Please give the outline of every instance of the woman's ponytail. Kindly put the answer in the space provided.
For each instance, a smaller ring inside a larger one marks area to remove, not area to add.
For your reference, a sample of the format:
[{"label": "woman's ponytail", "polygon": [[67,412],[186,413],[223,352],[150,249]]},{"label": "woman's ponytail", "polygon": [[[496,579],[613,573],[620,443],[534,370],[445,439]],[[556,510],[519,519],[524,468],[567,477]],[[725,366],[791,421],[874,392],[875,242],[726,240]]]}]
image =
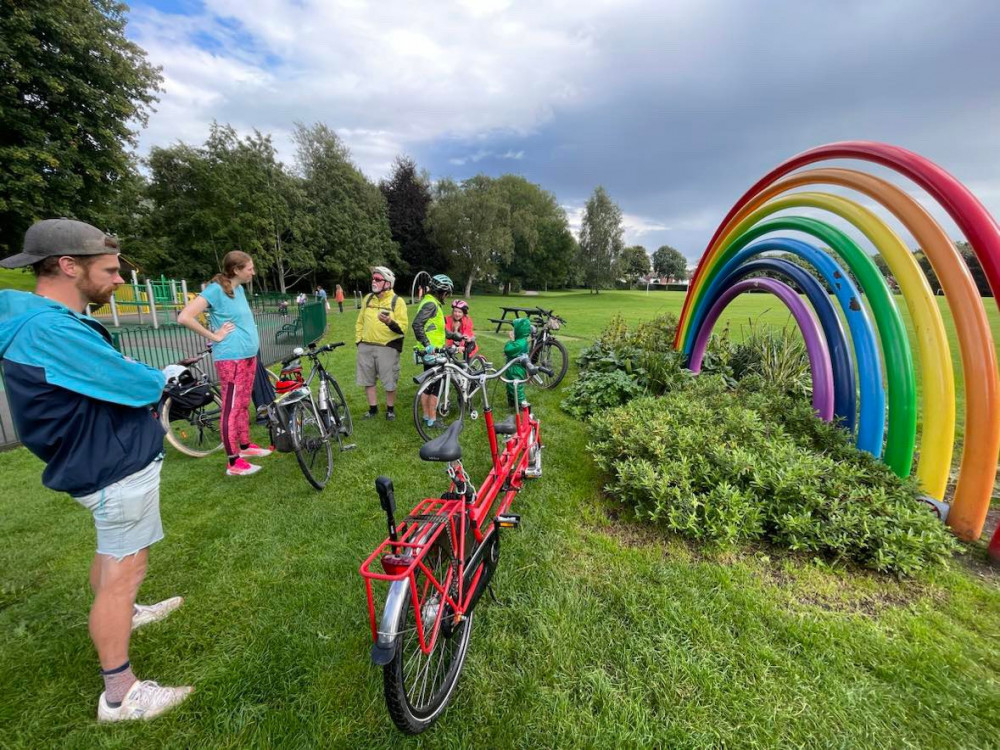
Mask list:
[{"label": "woman's ponytail", "polygon": [[252,259],[247,253],[237,250],[229,252],[224,256],[222,266],[224,270],[211,278],[210,283],[217,283],[228,297],[233,298],[235,297],[232,280],[236,272],[243,269]]}]

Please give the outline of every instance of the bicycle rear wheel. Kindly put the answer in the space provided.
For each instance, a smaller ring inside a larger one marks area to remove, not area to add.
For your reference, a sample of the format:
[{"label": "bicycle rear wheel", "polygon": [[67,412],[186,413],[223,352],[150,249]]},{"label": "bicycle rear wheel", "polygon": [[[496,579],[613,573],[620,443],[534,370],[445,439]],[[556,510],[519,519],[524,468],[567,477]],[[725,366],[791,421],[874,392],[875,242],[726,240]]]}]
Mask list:
[{"label": "bicycle rear wheel", "polygon": [[327,394],[328,404],[332,412],[334,430],[338,430],[337,436],[339,440],[348,437],[353,433],[353,420],[343,392],[336,380],[329,376],[325,376],[328,386]]},{"label": "bicycle rear wheel", "polygon": [[160,415],[161,423],[166,433],[167,441],[180,452],[192,457],[204,457],[222,448],[220,426],[221,400],[217,391],[214,387],[212,391],[213,400],[207,404],[194,410],[178,407],[169,396],[163,403]]},{"label": "bicycle rear wheel", "polygon": [[[429,441],[453,423],[463,418],[466,406],[458,379],[447,370],[431,375],[418,389],[413,401],[413,417],[415,426],[423,441]],[[425,395],[438,395],[438,401],[435,413],[435,428],[428,428],[423,418],[424,414],[422,400]]]},{"label": "bicycle rear wheel", "polygon": [[531,354],[531,359],[534,364],[550,368],[553,372],[552,376],[539,372],[533,376],[534,382],[540,387],[546,389],[555,388],[567,374],[569,361],[567,352],[564,345],[558,340],[551,338],[545,341]]},{"label": "bicycle rear wheel", "polygon": [[[425,730],[437,719],[448,703],[464,663],[473,621],[472,613],[452,628],[445,629],[439,626],[440,618],[454,618],[454,611],[443,600],[441,593],[431,586],[426,575],[418,569],[416,587],[420,599],[415,604],[412,599],[412,590],[407,593],[405,602],[398,615],[395,630],[397,634],[395,656],[383,669],[384,692],[390,716],[399,729],[408,734],[417,734]],[[436,544],[425,557],[425,564],[437,581],[443,585],[451,571],[453,577],[459,575],[444,544]],[[426,639],[437,638],[429,654],[423,654],[416,626],[416,613],[419,609]]]},{"label": "bicycle rear wheel", "polygon": [[332,475],[333,463],[333,453],[330,434],[326,430],[323,422],[311,403],[307,400],[298,402],[294,405],[290,418],[289,429],[291,434],[295,454],[301,469],[309,483],[319,490],[323,489]]}]

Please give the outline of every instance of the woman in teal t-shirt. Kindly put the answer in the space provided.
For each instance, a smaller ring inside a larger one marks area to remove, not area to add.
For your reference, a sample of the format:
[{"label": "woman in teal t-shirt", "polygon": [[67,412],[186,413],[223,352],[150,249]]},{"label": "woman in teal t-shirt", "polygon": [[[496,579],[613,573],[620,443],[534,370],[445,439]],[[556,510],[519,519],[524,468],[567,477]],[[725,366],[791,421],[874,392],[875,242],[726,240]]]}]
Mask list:
[{"label": "woman in teal t-shirt", "polygon": [[[242,285],[250,281],[255,273],[252,258],[242,251],[231,251],[223,258],[223,272],[216,275],[203,291],[182,310],[178,317],[178,322],[213,342],[213,358],[219,378],[222,401],[220,428],[229,463],[227,475],[250,475],[262,468],[246,461],[247,457],[265,457],[271,452],[249,441],[249,407],[256,368],[259,340],[256,325]],[[198,320],[198,316],[207,312],[211,329],[205,328]]]}]

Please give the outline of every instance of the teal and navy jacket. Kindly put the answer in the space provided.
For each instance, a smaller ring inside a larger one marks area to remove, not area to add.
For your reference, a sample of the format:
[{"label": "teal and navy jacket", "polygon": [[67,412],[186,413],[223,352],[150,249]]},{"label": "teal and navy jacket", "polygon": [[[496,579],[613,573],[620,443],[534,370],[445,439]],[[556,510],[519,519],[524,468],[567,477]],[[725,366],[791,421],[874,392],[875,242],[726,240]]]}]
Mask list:
[{"label": "teal and navy jacket", "polygon": [[96,319],[73,312],[58,302],[30,293],[7,290],[0,291],[0,362],[15,426],[23,444],[47,464],[41,479],[46,487],[78,496],[97,491],[141,469],[162,452],[164,432],[152,408],[158,403],[166,380],[159,370],[127,358],[112,347],[110,334]]}]

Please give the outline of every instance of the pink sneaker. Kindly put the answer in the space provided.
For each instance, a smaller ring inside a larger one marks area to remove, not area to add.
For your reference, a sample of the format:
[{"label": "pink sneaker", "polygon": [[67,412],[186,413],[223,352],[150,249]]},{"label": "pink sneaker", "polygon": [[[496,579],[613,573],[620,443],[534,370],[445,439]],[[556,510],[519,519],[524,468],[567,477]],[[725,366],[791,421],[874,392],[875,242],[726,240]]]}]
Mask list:
[{"label": "pink sneaker", "polygon": [[251,442],[246,449],[241,449],[240,454],[240,458],[251,458],[256,457],[260,458],[268,456],[273,452],[269,449],[263,448]]},{"label": "pink sneaker", "polygon": [[257,465],[251,464],[242,458],[238,458],[233,464],[228,466],[226,473],[231,476],[237,476],[250,475],[255,473],[261,469],[261,467]]}]

